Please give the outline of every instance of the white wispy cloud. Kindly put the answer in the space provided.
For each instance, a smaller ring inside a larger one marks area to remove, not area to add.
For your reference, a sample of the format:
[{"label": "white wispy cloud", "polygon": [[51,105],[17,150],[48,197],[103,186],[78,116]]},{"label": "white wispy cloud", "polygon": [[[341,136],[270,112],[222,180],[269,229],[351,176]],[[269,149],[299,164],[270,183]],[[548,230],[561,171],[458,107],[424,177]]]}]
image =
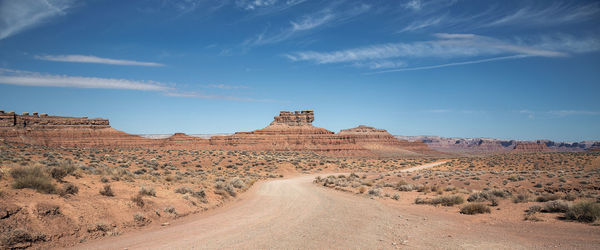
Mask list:
[{"label": "white wispy cloud", "polygon": [[291,30],[294,32],[298,31],[309,30],[317,27],[322,25],[335,18],[335,17],[336,16],[331,13],[324,13],[320,16],[309,16],[305,17],[299,21],[295,22],[294,21],[290,22],[292,26],[291,25]]},{"label": "white wispy cloud", "polygon": [[525,109],[523,110],[519,110],[518,113],[527,115],[529,119],[534,119],[535,115],[535,112],[530,110]]},{"label": "white wispy cloud", "polygon": [[163,64],[152,62],[145,62],[129,60],[114,59],[97,57],[88,55],[39,55],[34,57],[37,59],[42,60],[61,62],[87,63],[107,64],[114,65],[139,66],[149,66],[153,67],[164,66]]},{"label": "white wispy cloud", "polygon": [[[303,51],[283,55],[292,61],[307,61],[319,64],[342,63],[358,63],[363,64],[388,59],[396,58],[406,62],[418,58],[450,59],[465,58],[472,58],[472,60],[435,65],[419,66],[379,72],[380,73],[386,72],[429,69],[487,62],[528,57],[564,57],[574,53],[600,51],[600,40],[596,38],[577,38],[565,35],[532,39],[519,39],[515,42],[472,34],[458,34],[438,33],[433,36],[438,39],[423,41],[419,41],[408,43],[388,43],[350,49],[327,52]],[[480,58],[494,56],[491,58]]]},{"label": "white wispy cloud", "polygon": [[578,22],[594,18],[598,18],[598,14],[600,13],[600,3],[597,2],[585,4],[581,4],[577,1],[570,2],[554,2],[551,4],[540,7],[530,5],[516,10],[486,24],[483,26],[514,25],[541,25],[560,24],[572,22]]},{"label": "white wispy cloud", "polygon": [[464,65],[475,64],[489,62],[505,60],[523,58],[530,57],[527,55],[512,55],[514,56],[496,57],[477,60],[458,62],[442,64],[416,67],[396,68],[397,69],[386,70],[369,73],[370,74],[374,74],[394,72],[410,71],[423,70],[448,67]]},{"label": "white wispy cloud", "polygon": [[269,33],[266,30],[252,38],[245,40],[242,45],[247,47],[250,46],[257,46],[278,43],[290,39],[300,33],[305,32],[329,25],[330,26],[341,23],[364,13],[368,11],[371,7],[370,5],[362,4],[341,10],[338,9],[336,4],[334,4],[312,14],[305,15],[298,19],[293,21],[290,21],[288,26],[277,32]]},{"label": "white wispy cloud", "polygon": [[157,91],[168,91],[172,89],[158,82],[150,81],[137,81],[122,79],[73,76],[59,75],[43,74],[34,72],[22,71],[7,69],[0,69],[0,84],[6,84],[24,86],[57,87],[85,88],[106,89],[123,89],[134,90]]},{"label": "white wispy cloud", "polygon": [[72,7],[74,1],[68,0],[46,0],[42,1],[36,0],[24,0],[12,1],[0,1],[0,40],[4,39],[23,31],[41,24],[59,16],[65,15],[67,10]]},{"label": "white wispy cloud", "polygon": [[433,26],[439,25],[445,19],[444,15],[439,17],[434,17],[423,20],[418,20],[411,23],[401,30],[399,31],[402,32],[413,31],[422,29],[427,28]]},{"label": "white wispy cloud", "polygon": [[600,111],[580,110],[554,110],[546,112],[548,113],[548,114],[556,116],[561,117],[576,115],[600,115]]},{"label": "white wispy cloud", "polygon": [[[152,91],[159,92],[166,96],[195,98],[206,99],[213,99],[237,101],[254,102],[270,102],[274,100],[263,100],[241,97],[205,94],[196,92],[182,91],[176,88],[160,82],[152,81],[139,81],[123,79],[75,76],[46,74],[34,72],[16,70],[0,68],[0,84],[14,85],[19,86],[44,87],[78,88],[91,89],[108,89],[123,90]],[[221,84],[213,86],[219,88],[242,87],[240,86],[232,86]]]},{"label": "white wispy cloud", "polygon": [[435,34],[435,36],[442,39],[427,41],[421,41],[409,43],[393,43],[374,45],[365,47],[329,52],[317,52],[311,51],[301,52],[297,52],[286,55],[291,61],[312,61],[319,64],[347,62],[378,59],[404,57],[408,58],[429,57],[446,58],[465,57],[469,57],[504,54],[508,53],[532,56],[554,57],[565,56],[565,52],[540,49],[533,46],[520,45],[511,43],[488,37],[471,34],[447,34]]},{"label": "white wispy cloud", "polygon": [[238,89],[248,89],[248,87],[247,86],[235,85],[217,84],[208,84],[210,85],[205,85],[202,87],[209,88],[214,88],[227,90]]},{"label": "white wispy cloud", "polygon": [[241,8],[248,10],[254,10],[258,8],[271,6],[277,3],[279,1],[275,0],[236,0],[236,5]]},{"label": "white wispy cloud", "polygon": [[398,68],[406,66],[406,62],[401,61],[380,60],[380,61],[357,62],[351,64],[356,67],[363,68],[367,68],[375,70],[376,69],[383,69]]},{"label": "white wispy cloud", "polygon": [[404,5],[405,8],[417,11],[422,9],[423,5],[421,0],[411,0],[407,2]]}]

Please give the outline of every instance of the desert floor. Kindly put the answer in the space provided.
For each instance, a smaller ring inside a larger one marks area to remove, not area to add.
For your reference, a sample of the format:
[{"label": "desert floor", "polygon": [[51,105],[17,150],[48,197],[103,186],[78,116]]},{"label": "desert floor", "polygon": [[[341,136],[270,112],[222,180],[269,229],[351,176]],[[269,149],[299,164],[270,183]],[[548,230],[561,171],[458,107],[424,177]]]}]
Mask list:
[{"label": "desert floor", "polygon": [[[407,197],[399,200],[385,199],[336,190],[317,185],[313,181],[317,175],[301,175],[282,179],[260,181],[235,201],[214,210],[175,221],[167,226],[153,226],[127,234],[88,242],[82,245],[77,245],[75,249],[121,249],[164,248],[175,249],[204,248],[283,248],[287,249],[310,248],[326,249],[369,248],[420,248],[453,249],[469,248],[496,249],[570,248],[598,249],[600,245],[600,227],[587,224],[554,220],[535,222],[522,221],[523,210],[513,211],[494,211],[490,214],[470,215],[458,214],[455,209],[413,204],[414,197]],[[427,164],[404,171],[423,169],[437,164]]]}]

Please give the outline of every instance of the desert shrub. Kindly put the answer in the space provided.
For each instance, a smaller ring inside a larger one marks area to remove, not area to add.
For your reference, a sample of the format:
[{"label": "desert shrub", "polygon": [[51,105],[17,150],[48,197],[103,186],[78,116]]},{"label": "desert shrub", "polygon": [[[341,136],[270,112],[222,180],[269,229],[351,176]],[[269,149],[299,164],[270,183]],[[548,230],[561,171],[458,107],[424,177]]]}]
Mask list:
[{"label": "desert shrub", "polygon": [[536,213],[526,213],[524,216],[524,220],[528,221],[532,221],[536,222],[539,221],[544,221],[541,218],[537,217]]},{"label": "desert shrub", "polygon": [[55,192],[56,188],[50,177],[39,167],[29,167],[25,168],[14,168],[9,172],[14,179],[13,188],[18,189],[28,188],[33,189],[41,193],[46,193],[50,194]]},{"label": "desert shrub", "polygon": [[567,212],[567,211],[569,208],[569,206],[567,202],[558,200],[552,200],[554,201],[549,201],[545,202],[543,207],[542,212],[551,213]]},{"label": "desert shrub", "polygon": [[421,197],[417,197],[415,200],[415,204],[427,204],[428,202],[427,200]]},{"label": "desert shrub", "polygon": [[443,206],[451,206],[460,204],[464,203],[464,199],[462,196],[456,195],[443,195],[445,196],[440,196],[436,197],[431,200],[431,204],[436,205],[440,204]]},{"label": "desert shrub", "polygon": [[494,189],[488,192],[495,197],[503,198],[507,198],[512,194],[509,191],[500,189]]},{"label": "desert shrub", "polygon": [[415,189],[414,185],[410,184],[407,184],[403,185],[399,185],[397,188],[398,191],[409,192],[409,191],[413,191]]},{"label": "desert shrub", "polygon": [[230,184],[229,184],[225,186],[224,189],[227,193],[233,197],[236,197],[237,195],[237,194],[234,187]]},{"label": "desert shrub", "polygon": [[60,188],[58,192],[60,196],[73,195],[77,194],[79,190],[78,187],[71,183],[66,183]]},{"label": "desert shrub", "polygon": [[200,190],[195,192],[193,192],[193,196],[201,198],[205,198],[206,196],[205,190],[203,189]]},{"label": "desert shrub", "polygon": [[146,219],[145,215],[142,213],[136,213],[133,215],[134,221],[139,222],[144,222]]},{"label": "desert shrub", "polygon": [[230,181],[231,185],[236,188],[241,189],[246,187],[245,182],[240,179],[236,177],[234,178]]},{"label": "desert shrub", "polygon": [[109,179],[104,176],[102,177],[101,177],[100,181],[103,183],[108,183],[109,181]]},{"label": "desert shrub", "polygon": [[600,218],[600,204],[596,203],[592,201],[582,201],[569,208],[565,214],[565,218],[576,221],[590,223],[596,221]]},{"label": "desert shrub", "polygon": [[540,212],[542,211],[542,207],[539,205],[533,205],[529,207],[526,211],[526,213],[535,213]]},{"label": "desert shrub", "polygon": [[67,176],[67,172],[62,168],[58,167],[54,167],[50,169],[50,173],[51,177],[57,180],[58,181],[62,181],[63,178]]},{"label": "desert shrub", "polygon": [[473,215],[476,214],[489,213],[491,212],[490,208],[486,205],[482,203],[471,203],[467,204],[460,209],[460,213],[463,214]]},{"label": "desert shrub", "polygon": [[562,197],[558,194],[549,194],[547,193],[537,197],[536,200],[538,202],[544,202],[558,200]]},{"label": "desert shrub", "polygon": [[529,195],[525,193],[521,193],[514,196],[512,201],[515,203],[524,203],[529,201]]},{"label": "desert shrub", "polygon": [[139,207],[144,207],[145,203],[145,201],[143,199],[143,195],[142,195],[138,193],[137,195],[131,197],[131,201]]},{"label": "desert shrub", "polygon": [[156,193],[153,187],[151,187],[141,186],[139,192],[137,192],[141,195],[152,196],[156,196]]},{"label": "desert shrub", "polygon": [[[22,229],[15,229],[8,232],[3,233],[2,237],[0,237],[0,241],[6,248],[19,244],[27,243],[31,244],[32,242],[41,241],[45,240],[45,236],[40,234],[36,235],[29,233],[29,232]],[[19,248],[14,248],[17,249],[21,249]]]},{"label": "desert shrub", "polygon": [[467,199],[468,202],[480,202],[489,200],[491,196],[488,192],[472,192]]},{"label": "desert shrub", "polygon": [[114,194],[110,185],[109,184],[105,184],[107,185],[104,185],[102,189],[98,192],[102,195],[105,196],[110,196],[110,197],[114,196]]},{"label": "desert shrub", "polygon": [[369,195],[380,196],[381,196],[381,189],[375,188],[374,189],[370,189],[368,192]]},{"label": "desert shrub", "polygon": [[392,199],[397,200],[399,200],[400,199],[400,195],[398,194],[394,194],[392,197]]},{"label": "desert shrub", "polygon": [[193,190],[191,188],[187,187],[180,187],[176,189],[175,188],[175,193],[185,194],[189,193],[193,193]]},{"label": "desert shrub", "polygon": [[173,214],[177,214],[176,210],[173,206],[170,206],[166,207],[162,210],[165,212]]}]

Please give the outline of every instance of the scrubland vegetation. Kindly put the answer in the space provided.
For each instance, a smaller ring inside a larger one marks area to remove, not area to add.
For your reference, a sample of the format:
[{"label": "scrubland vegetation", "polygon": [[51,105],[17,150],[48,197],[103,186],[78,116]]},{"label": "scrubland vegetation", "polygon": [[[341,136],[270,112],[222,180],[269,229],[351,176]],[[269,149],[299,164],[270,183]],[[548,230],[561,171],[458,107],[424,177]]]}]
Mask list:
[{"label": "scrubland vegetation", "polygon": [[[400,171],[406,167],[399,165],[391,171],[389,167],[376,167],[364,168],[351,174],[322,176],[317,177],[314,182],[323,186],[376,199],[405,200],[411,204],[447,207],[458,207],[452,210],[464,215],[487,214],[494,214],[494,210],[508,209],[522,214],[523,220],[535,222],[539,221],[580,222],[599,225],[600,197],[600,153],[531,153],[529,154],[508,154],[480,157],[468,157],[453,159],[435,167],[407,173]],[[515,210],[520,204],[534,204],[525,209]]]}]

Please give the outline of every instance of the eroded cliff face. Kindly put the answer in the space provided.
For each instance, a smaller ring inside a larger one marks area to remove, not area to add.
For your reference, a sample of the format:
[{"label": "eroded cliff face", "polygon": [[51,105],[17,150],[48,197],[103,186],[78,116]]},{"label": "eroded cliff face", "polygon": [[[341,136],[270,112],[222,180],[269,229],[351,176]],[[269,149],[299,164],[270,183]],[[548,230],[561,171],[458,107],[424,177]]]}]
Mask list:
[{"label": "eroded cliff face", "polygon": [[546,144],[539,142],[522,142],[517,144],[511,152],[516,153],[529,153],[548,152],[552,152],[553,150],[547,147]]},{"label": "eroded cliff face", "polygon": [[337,134],[326,129],[313,126],[314,114],[312,110],[291,112],[281,111],[267,127],[249,132],[238,132],[232,135],[222,136],[214,136],[209,139],[205,139],[186,135],[182,133],[177,133],[167,138],[159,139],[151,139],[129,134],[111,128],[107,119],[96,119],[50,116],[45,115],[29,114],[17,115],[13,113],[0,112],[0,138],[9,141],[50,146],[85,147],[156,147],[169,148],[277,151],[311,151],[323,154],[345,156],[411,156],[427,154],[433,155],[438,153],[421,142],[412,142],[397,139],[385,130],[364,126],[343,130]]},{"label": "eroded cliff face", "polygon": [[436,136],[394,136],[398,139],[412,141],[422,141],[431,148],[437,151],[460,154],[493,154],[511,152],[517,144],[524,143],[542,143],[553,152],[582,152],[590,149],[594,143],[599,143],[594,141],[570,142],[556,142],[548,140],[525,141],[496,139],[490,138],[448,138]]}]

